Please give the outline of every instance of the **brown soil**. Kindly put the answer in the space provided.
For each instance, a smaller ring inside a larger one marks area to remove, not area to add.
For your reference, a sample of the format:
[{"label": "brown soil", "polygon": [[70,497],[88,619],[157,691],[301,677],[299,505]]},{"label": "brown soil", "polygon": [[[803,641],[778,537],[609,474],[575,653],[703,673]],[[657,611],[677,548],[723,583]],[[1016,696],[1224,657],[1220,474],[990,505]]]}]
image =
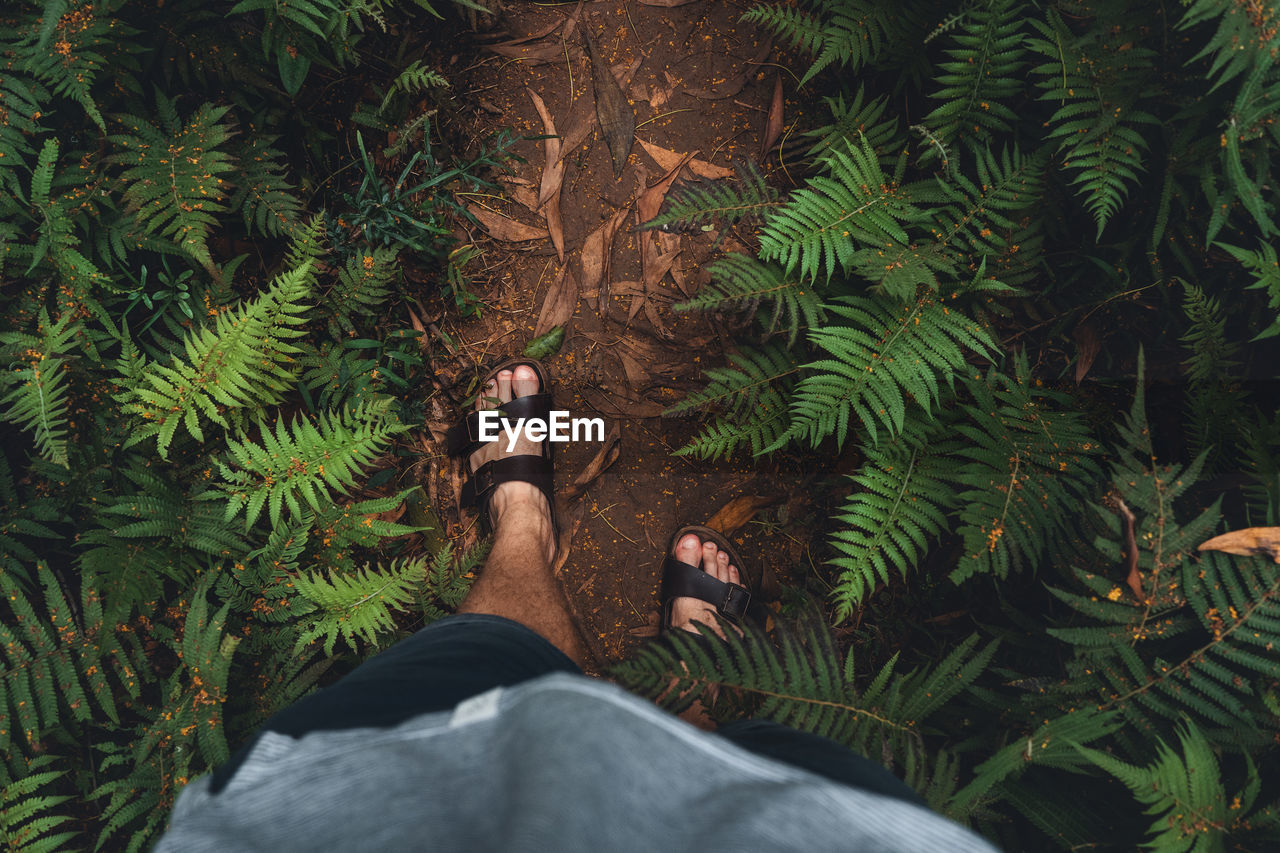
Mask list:
[{"label": "brown soil", "polygon": [[[637,197],[668,174],[641,145],[642,141],[725,168],[737,157],[755,159],[780,67],[772,64],[764,34],[738,22],[743,6],[703,0],[667,7],[628,0],[575,4],[510,3],[475,64],[463,74],[451,72],[457,99],[475,114],[469,135],[481,136],[507,126],[535,137],[545,130],[530,93],[540,95],[562,138],[589,124],[591,135],[566,157],[560,204],[563,222],[563,263],[548,237],[508,242],[492,237],[506,226],[470,229],[466,240],[484,251],[469,267],[473,290],[487,305],[479,318],[462,321],[444,311],[440,331],[456,345],[457,357],[438,374],[471,373],[519,351],[552,320],[558,289],[568,286],[564,347],[545,362],[556,380],[557,405],[578,415],[599,416],[620,433],[618,459],[576,499],[561,502],[563,584],[598,668],[617,660],[655,631],[661,555],[671,533],[683,522],[705,522],[736,497],[763,495],[762,505],[731,533],[746,558],[778,570],[770,589],[810,570],[807,532],[777,521],[801,517],[807,478],[778,458],[712,463],[671,455],[697,431],[697,420],[660,417],[665,409],[702,383],[702,368],[722,363],[730,343],[728,321],[671,310],[705,283],[705,262],[748,241],[750,232],[655,236],[654,254],[679,253],[662,278],[642,269]],[[580,33],[583,28],[593,37],[602,61],[611,64],[635,117],[636,141],[619,179],[596,121],[591,67]],[[539,229],[547,228],[546,207],[539,213],[536,197],[547,161],[544,141],[523,141],[516,150],[523,156],[503,197],[468,197],[476,208]],[[619,211],[627,212],[612,244],[607,299],[583,284],[582,253],[587,237]],[[475,536],[473,514],[457,512],[458,471],[433,461],[431,491],[452,535]],[[557,484],[563,490],[588,464],[601,445],[582,443],[558,445]],[[427,416],[435,429],[456,415],[438,395]]]}]

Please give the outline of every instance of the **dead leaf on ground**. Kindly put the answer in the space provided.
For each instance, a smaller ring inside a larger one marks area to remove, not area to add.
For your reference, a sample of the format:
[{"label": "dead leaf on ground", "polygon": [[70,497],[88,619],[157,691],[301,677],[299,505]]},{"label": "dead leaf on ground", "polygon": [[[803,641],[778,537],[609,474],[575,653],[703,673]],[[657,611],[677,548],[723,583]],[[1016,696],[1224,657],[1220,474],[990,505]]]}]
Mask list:
[{"label": "dead leaf on ground", "polygon": [[627,207],[617,211],[586,238],[583,245],[581,258],[582,270],[581,288],[584,296],[595,297],[597,306],[602,314],[609,298],[610,284],[609,279],[612,246],[615,235],[631,209]]},{"label": "dead leaf on ground", "polygon": [[757,159],[757,162],[763,163],[768,153],[781,136],[784,127],[783,112],[784,103],[781,76],[776,74],[771,104],[764,132],[761,138],[761,144]]},{"label": "dead leaf on ground", "polygon": [[629,386],[638,391],[648,385],[651,377],[641,363],[623,348],[621,346],[614,348],[613,353],[621,361]]},{"label": "dead leaf on ground", "polygon": [[511,46],[518,45],[544,38],[552,33],[563,25],[565,21],[557,19],[541,29],[529,34],[508,39],[504,41],[493,43],[496,45]]},{"label": "dead leaf on ground", "polygon": [[1213,550],[1241,556],[1261,555],[1270,557],[1280,565],[1280,527],[1253,527],[1230,532],[1209,539],[1197,547],[1199,551]]},{"label": "dead leaf on ground", "polygon": [[635,120],[634,114],[611,71],[601,58],[590,35],[584,30],[583,35],[592,66],[595,102],[598,123],[611,155],[615,177],[620,177],[626,164],[634,140]]},{"label": "dead leaf on ground", "polygon": [[1075,381],[1078,386],[1087,375],[1101,348],[1101,342],[1097,330],[1091,323],[1080,323],[1073,331],[1073,337],[1077,347],[1077,355],[1075,369]]},{"label": "dead leaf on ground", "polygon": [[560,274],[550,288],[544,299],[535,331],[535,337],[541,336],[555,327],[565,325],[572,317],[575,311],[579,294],[579,284],[567,265],[561,269]]},{"label": "dead leaf on ground", "polygon": [[562,495],[565,501],[572,500],[579,496],[615,462],[620,454],[620,427],[615,423],[600,448],[592,459],[582,471],[577,475],[569,486],[563,490]]},{"label": "dead leaf on ground", "polygon": [[[680,163],[681,155],[671,150],[638,138],[637,140],[653,160],[664,170],[670,170]],[[689,170],[699,177],[710,179],[722,179],[730,177],[734,174],[731,169],[713,164],[692,156],[689,161],[685,164]]]},{"label": "dead leaf on ground", "polygon": [[585,513],[585,505],[578,505],[568,512],[558,512],[561,523],[561,530],[557,545],[557,552],[553,567],[553,574],[558,575],[568,559],[571,549],[572,542],[580,526]]},{"label": "dead leaf on ground", "polygon": [[629,90],[633,77],[643,61],[643,56],[637,56],[634,60],[629,63],[621,63],[611,66],[611,70],[618,85],[620,90]]},{"label": "dead leaf on ground", "polygon": [[684,166],[693,158],[693,154],[686,154],[657,182],[640,193],[636,200],[636,207],[643,223],[653,219],[659,211],[667,193],[678,174],[680,169]]},{"label": "dead leaf on ground", "polygon": [[668,71],[664,69],[662,73],[665,80],[665,85],[654,83],[647,99],[654,109],[658,109],[668,102],[679,85],[679,81]]},{"label": "dead leaf on ground", "polygon": [[549,234],[548,230],[524,224],[506,217],[478,207],[468,205],[467,210],[477,219],[488,234],[496,239],[511,242],[519,242],[547,238]]},{"label": "dead leaf on ground", "polygon": [[558,135],[554,121],[542,98],[530,88],[525,87],[543,123],[546,137],[543,141],[545,161],[541,178],[538,199],[539,208],[545,205],[562,186],[565,166],[560,156],[562,142]]},{"label": "dead leaf on ground", "polygon": [[756,514],[761,509],[775,502],[775,497],[752,495],[742,495],[731,500],[722,507],[707,521],[705,526],[718,531],[727,537],[746,525]]}]

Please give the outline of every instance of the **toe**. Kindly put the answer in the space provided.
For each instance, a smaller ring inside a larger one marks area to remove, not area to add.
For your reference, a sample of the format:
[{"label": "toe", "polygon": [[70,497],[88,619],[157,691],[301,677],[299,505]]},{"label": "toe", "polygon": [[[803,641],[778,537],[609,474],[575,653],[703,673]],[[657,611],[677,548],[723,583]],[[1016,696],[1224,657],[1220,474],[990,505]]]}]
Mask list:
[{"label": "toe", "polygon": [[680,539],[677,544],[675,551],[675,556],[677,560],[692,565],[698,565],[701,553],[701,543],[697,536],[689,534]]},{"label": "toe", "polygon": [[723,551],[719,551],[716,555],[716,567],[714,575],[717,579],[723,582],[729,580],[729,559],[727,554]]},{"label": "toe", "polygon": [[509,402],[513,399],[511,390],[512,374],[512,370],[501,370],[497,376],[497,397],[502,402]]},{"label": "toe", "polygon": [[717,570],[717,554],[718,550],[716,546],[713,542],[708,541],[703,543],[702,550],[702,569],[714,576]]},{"label": "toe", "polygon": [[726,576],[722,580],[732,583],[741,585],[741,579],[738,569],[732,565],[727,565]]},{"label": "toe", "polygon": [[512,374],[512,390],[515,398],[536,394],[539,390],[539,381],[536,371],[529,365],[517,365]]}]

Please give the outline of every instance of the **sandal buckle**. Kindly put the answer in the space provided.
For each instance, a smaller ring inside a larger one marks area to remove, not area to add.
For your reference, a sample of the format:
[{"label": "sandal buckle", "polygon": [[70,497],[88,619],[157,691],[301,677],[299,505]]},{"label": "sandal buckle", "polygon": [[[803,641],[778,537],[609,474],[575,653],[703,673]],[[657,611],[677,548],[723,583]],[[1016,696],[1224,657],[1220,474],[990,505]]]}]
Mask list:
[{"label": "sandal buckle", "polygon": [[722,614],[734,617],[741,617],[746,613],[751,601],[751,594],[745,587],[732,583],[725,583],[726,591],[724,600],[718,609]]}]

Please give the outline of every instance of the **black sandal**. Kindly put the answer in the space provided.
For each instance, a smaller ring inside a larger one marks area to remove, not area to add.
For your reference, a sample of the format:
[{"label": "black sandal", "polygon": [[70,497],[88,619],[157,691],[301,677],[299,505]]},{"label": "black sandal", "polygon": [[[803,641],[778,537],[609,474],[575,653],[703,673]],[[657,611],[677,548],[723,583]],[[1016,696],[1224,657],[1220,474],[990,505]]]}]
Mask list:
[{"label": "black sandal", "polygon": [[[553,474],[552,443],[549,438],[542,441],[541,455],[525,454],[504,457],[487,462],[469,476],[461,495],[462,506],[479,508],[485,529],[492,532],[492,525],[489,513],[489,500],[496,488],[503,483],[517,481],[531,483],[544,494],[550,507],[553,530],[558,544],[559,530],[555,507]],[[549,376],[539,361],[527,358],[515,358],[494,367],[488,374],[482,386],[482,390],[500,371],[526,365],[534,369],[539,381],[539,392],[518,398],[500,405],[501,420],[538,419],[549,422],[553,403]],[[470,456],[487,443],[479,439],[480,411],[473,410],[466,413],[447,432],[446,440],[448,456],[461,458],[468,469]]]},{"label": "black sandal", "polygon": [[[759,601],[754,603],[752,590],[759,590],[762,578],[759,571],[752,572],[747,569],[733,545],[721,533],[700,525],[685,525],[675,532],[668,543],[662,568],[660,629],[665,632],[672,630],[672,613],[674,599],[680,597],[696,598],[714,605],[718,614],[737,625],[747,619],[762,626],[764,622]],[[675,558],[674,551],[679,539],[690,533],[697,535],[702,542],[710,541],[729,556],[729,563],[737,568],[742,584],[721,581],[697,566],[685,563]]]}]

